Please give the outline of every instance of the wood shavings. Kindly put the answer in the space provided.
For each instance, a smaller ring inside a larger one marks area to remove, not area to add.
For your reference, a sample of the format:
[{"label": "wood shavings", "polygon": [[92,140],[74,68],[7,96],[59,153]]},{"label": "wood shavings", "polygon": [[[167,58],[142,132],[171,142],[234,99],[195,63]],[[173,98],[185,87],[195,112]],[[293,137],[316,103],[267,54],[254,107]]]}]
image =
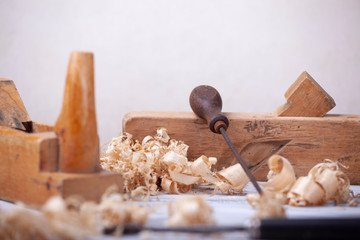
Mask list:
[{"label": "wood shavings", "polygon": [[191,171],[192,171],[194,175],[199,176],[203,179],[204,182],[210,183],[214,185],[215,187],[215,191],[220,190],[221,192],[225,192],[230,190],[232,186],[226,182],[225,183],[226,179],[222,180],[217,174],[211,171],[211,165],[217,162],[212,159],[210,157],[211,161],[205,156],[201,156],[193,162],[191,164]]},{"label": "wood shavings", "polygon": [[139,186],[139,187],[132,191],[131,194],[131,199],[141,201],[149,201],[150,197],[150,193],[149,192],[145,187],[141,186]]},{"label": "wood shavings", "polygon": [[88,236],[94,236],[99,234],[98,228],[89,221],[83,221],[81,216],[66,208],[66,204],[65,201],[58,197],[52,197],[44,206],[41,212],[36,212],[19,206],[1,213],[0,218],[0,239],[52,239],[59,240],[66,239],[70,240],[74,239],[84,239]]},{"label": "wood shavings", "polygon": [[268,191],[277,192],[282,192],[287,193],[295,182],[296,180],[295,173],[293,168],[290,162],[285,158],[281,156],[277,155],[274,155],[268,159],[268,165],[270,170],[268,174],[268,182],[264,184],[263,183],[264,190]]},{"label": "wood shavings", "polygon": [[190,185],[198,183],[201,179],[200,177],[196,177],[191,175],[189,175],[174,171],[170,170],[169,169],[170,178],[176,182],[180,182],[186,185]]},{"label": "wood shavings", "polygon": [[357,199],[353,198],[349,200],[348,203],[349,207],[357,207],[359,203]]},{"label": "wood shavings", "polygon": [[281,193],[269,192],[264,191],[262,195],[260,195],[257,193],[247,194],[246,199],[253,208],[257,210],[256,214],[252,217],[256,219],[271,218],[286,218],[286,214],[285,210],[283,206],[284,203],[283,198]]},{"label": "wood shavings", "polygon": [[320,163],[314,166],[309,172],[308,176],[299,178],[291,189],[287,196],[289,200],[289,204],[293,206],[323,205],[325,202],[331,200],[336,202],[334,203],[342,203],[351,201],[350,191],[349,186],[350,186],[350,182],[347,176],[340,170],[340,166],[338,162],[334,162],[330,160],[326,159],[324,163]]},{"label": "wood shavings", "polygon": [[245,172],[239,163],[224,169],[217,173],[218,177],[219,176],[227,182],[230,183],[232,189],[237,191],[241,191],[249,181],[249,179]]},{"label": "wood shavings", "polygon": [[282,218],[286,217],[285,209],[283,207],[287,200],[286,198],[286,194],[292,186],[296,180],[295,173],[291,164],[287,159],[278,155],[274,155],[268,159],[268,165],[270,170],[268,174],[268,182],[262,185],[263,187],[263,193],[260,197],[259,193],[247,194],[246,198],[249,203],[257,212],[253,218]]},{"label": "wood shavings", "polygon": [[268,176],[268,182],[263,185],[263,196],[256,193],[247,195],[247,200],[251,206],[258,211],[254,217],[258,218],[279,217],[285,217],[285,212],[282,205],[287,203],[292,206],[307,206],[322,205],[331,200],[339,203],[348,202],[349,206],[358,204],[351,196],[351,192],[349,188],[350,184],[349,180],[345,174],[340,170],[339,163],[328,160],[324,163],[317,164],[310,170],[308,176],[302,176],[296,180],[295,174],[293,168],[287,158],[275,155],[270,158],[268,163],[270,170]]},{"label": "wood shavings", "polygon": [[178,194],[185,193],[190,191],[191,187],[190,185],[181,184],[169,179],[165,177],[163,177],[161,183],[161,187],[167,192],[171,194]]},{"label": "wood shavings", "polygon": [[326,202],[325,193],[325,192],[321,185],[316,182],[313,178],[307,176],[303,176],[298,179],[290,191],[287,196],[289,200],[289,205],[294,206],[303,206],[318,205],[322,205]]},{"label": "wood shavings", "polygon": [[[29,210],[22,208],[15,208],[4,212],[5,211],[0,211],[0,239],[9,239],[18,240],[25,239],[23,240],[40,239],[51,239],[51,237],[54,239],[62,239],[54,230],[53,232],[50,222],[46,218],[38,214],[35,214]],[[76,239],[74,235],[74,239]]]},{"label": "wood shavings", "polygon": [[215,222],[212,215],[213,211],[211,207],[207,204],[204,196],[199,196],[191,197],[187,196],[183,196],[176,199],[175,203],[170,202],[168,206],[168,212],[170,219],[165,223],[170,226],[187,226],[196,224],[209,225],[213,225]]},{"label": "wood shavings", "polygon": [[159,186],[157,185],[160,179],[167,175],[169,179],[171,179],[168,168],[174,171],[181,172],[186,168],[187,162],[187,158],[186,158],[188,146],[181,141],[171,140],[164,128],[159,128],[155,137],[148,136],[144,138],[141,144],[137,141],[134,141],[131,134],[125,133],[116,138],[113,138],[105,152],[101,156],[100,161],[101,167],[104,169],[117,172],[123,175],[125,192],[130,192],[139,187],[145,187],[151,195],[155,195],[159,190]]},{"label": "wood shavings", "polygon": [[40,212],[34,211],[19,206],[5,212],[0,210],[0,239],[53,239],[58,240],[87,239],[88,236],[95,236],[100,235],[102,230],[108,228],[119,227],[125,224],[145,224],[149,214],[153,212],[151,208],[145,205],[138,205],[136,202],[130,201],[128,196],[117,193],[117,188],[114,186],[106,191],[102,197],[100,204],[93,202],[86,202],[81,197],[73,196],[65,200],[58,196],[50,198],[43,206]]},{"label": "wood shavings", "polygon": [[107,190],[102,197],[102,198],[97,211],[100,215],[101,225],[105,228],[109,228],[120,225],[125,224],[139,224],[143,225],[147,220],[148,215],[154,211],[151,208],[145,205],[138,205],[136,202],[130,201],[127,195],[120,194],[117,192],[117,188],[115,185]]},{"label": "wood shavings", "polygon": [[[77,209],[67,207],[71,205],[69,205],[60,197],[52,197],[47,201],[41,209],[43,215],[47,220],[51,222],[52,228],[58,232],[66,232],[70,237],[79,235],[80,232],[82,237],[93,235],[97,235],[100,233],[100,229],[96,223],[96,221],[89,220],[83,217],[85,213],[82,210],[81,215],[79,211],[80,207]],[[93,220],[96,218],[94,216]],[[80,238],[77,237],[73,239]]]},{"label": "wood shavings", "polygon": [[159,128],[155,137],[146,136],[141,143],[133,140],[131,134],[125,133],[113,139],[106,150],[102,155],[100,159],[102,168],[108,170],[117,172],[122,174],[124,179],[124,187],[126,192],[130,192],[140,187],[145,187],[151,195],[156,195],[161,188],[165,191],[172,194],[177,194],[189,192],[193,184],[211,184],[215,187],[215,191],[220,190],[221,192],[234,191],[240,192],[249,181],[239,164],[230,167],[217,173],[212,171],[211,168],[217,162],[217,158],[211,157],[201,156],[193,162],[189,162],[187,156],[188,146],[181,141],[170,139],[165,128]]}]

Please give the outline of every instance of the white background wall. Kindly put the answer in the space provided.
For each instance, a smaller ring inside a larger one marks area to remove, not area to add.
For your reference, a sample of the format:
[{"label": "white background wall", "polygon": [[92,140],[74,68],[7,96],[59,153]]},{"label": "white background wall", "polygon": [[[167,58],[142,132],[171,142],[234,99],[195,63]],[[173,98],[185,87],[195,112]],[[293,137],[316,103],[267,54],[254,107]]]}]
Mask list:
[{"label": "white background wall", "polygon": [[217,1],[203,0],[177,1],[173,0],[155,1],[86,0],[82,1],[68,0],[0,0],[0,76],[14,80],[31,118],[36,121],[54,124],[61,108],[68,59],[71,51],[76,50],[92,51],[95,55],[96,100],[98,127],[102,143],[121,132],[122,118],[128,111],[139,110],[191,111],[188,102],[189,93],[196,85],[207,84],[215,86],[223,96],[223,110],[229,112],[272,112],[285,101],[283,94],[304,70],[308,71],[314,78],[335,100],[338,105],[330,113],[345,113],[360,114],[360,1],[339,0],[259,1]]}]

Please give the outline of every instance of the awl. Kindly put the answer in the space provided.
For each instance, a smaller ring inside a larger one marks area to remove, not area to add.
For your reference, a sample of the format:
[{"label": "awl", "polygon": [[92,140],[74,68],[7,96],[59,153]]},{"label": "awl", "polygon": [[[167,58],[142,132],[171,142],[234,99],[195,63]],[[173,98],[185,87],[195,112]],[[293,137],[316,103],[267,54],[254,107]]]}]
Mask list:
[{"label": "awl", "polygon": [[262,190],[251,173],[230,139],[227,134],[226,131],[229,126],[229,121],[227,117],[221,114],[222,106],[222,100],[220,95],[218,91],[214,88],[206,85],[202,85],[197,87],[191,92],[190,97],[190,105],[194,113],[201,118],[206,120],[209,125],[210,130],[215,133],[222,135],[242,167],[259,194],[261,194]]}]

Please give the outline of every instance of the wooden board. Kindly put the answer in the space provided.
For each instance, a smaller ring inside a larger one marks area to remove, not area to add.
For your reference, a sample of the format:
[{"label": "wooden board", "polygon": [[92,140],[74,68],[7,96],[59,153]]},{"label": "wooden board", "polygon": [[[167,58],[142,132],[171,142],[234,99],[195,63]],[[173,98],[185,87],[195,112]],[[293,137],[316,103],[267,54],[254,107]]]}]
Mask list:
[{"label": "wooden board", "polygon": [[[307,175],[308,171],[316,164],[326,159],[338,161],[349,167],[345,171],[351,180],[351,184],[360,184],[360,115],[327,115],[323,117],[277,117],[271,114],[245,113],[224,113],[230,121],[230,126],[227,132],[236,147],[239,151],[249,143],[261,142],[275,140],[292,140],[278,153],[289,159],[294,167],[297,176]],[[130,112],[123,118],[123,130],[132,134],[134,138],[141,140],[146,136],[155,134],[157,128],[164,127],[168,129],[168,133],[171,138],[182,140],[190,146],[188,154],[189,160],[193,160],[201,155],[213,156],[218,158],[217,169],[231,165],[234,161],[234,157],[221,135],[212,133],[204,120],[200,119],[192,112]],[[254,174],[257,180],[266,180],[268,169],[267,165],[263,165]]]}]

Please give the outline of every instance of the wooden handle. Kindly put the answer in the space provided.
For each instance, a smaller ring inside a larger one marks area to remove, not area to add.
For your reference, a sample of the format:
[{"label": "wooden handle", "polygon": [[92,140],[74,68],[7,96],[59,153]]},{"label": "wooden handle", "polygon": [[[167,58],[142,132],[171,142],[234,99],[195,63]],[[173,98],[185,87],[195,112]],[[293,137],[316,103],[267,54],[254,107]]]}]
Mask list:
[{"label": "wooden handle", "polygon": [[210,130],[216,133],[220,133],[220,128],[222,127],[226,130],[229,125],[229,121],[225,116],[221,114],[222,106],[222,100],[220,95],[218,91],[214,88],[206,85],[202,85],[197,87],[191,92],[190,97],[190,105],[194,113],[201,118],[206,120],[209,125]]},{"label": "wooden handle", "polygon": [[322,117],[329,111],[336,106],[334,99],[329,95],[305,70],[298,78],[290,87],[286,92],[285,96],[287,100],[287,103],[279,107],[274,113],[278,116],[285,116],[312,117]]},{"label": "wooden handle", "polygon": [[84,52],[72,52],[69,63],[62,109],[54,128],[60,140],[60,170],[63,172],[87,173],[96,171],[97,166],[99,159],[99,142],[97,133],[97,129],[95,109],[94,84],[93,53]]}]

